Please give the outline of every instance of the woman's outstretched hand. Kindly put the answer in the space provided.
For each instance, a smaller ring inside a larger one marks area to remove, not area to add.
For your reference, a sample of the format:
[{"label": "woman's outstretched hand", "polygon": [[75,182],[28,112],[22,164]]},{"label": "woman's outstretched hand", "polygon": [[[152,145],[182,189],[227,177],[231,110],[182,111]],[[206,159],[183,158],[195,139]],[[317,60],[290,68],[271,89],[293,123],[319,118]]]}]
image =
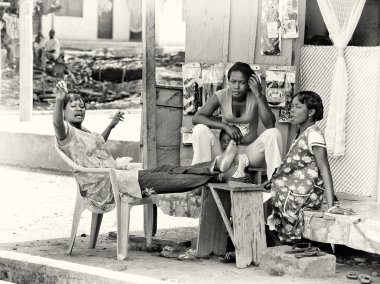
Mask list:
[{"label": "woman's outstretched hand", "polygon": [[124,120],[124,114],[126,114],[122,111],[118,111],[113,117],[110,124],[110,125],[113,129],[119,122]]},{"label": "woman's outstretched hand", "polygon": [[56,99],[58,99],[63,100],[66,95],[68,92],[66,83],[65,79],[60,81],[56,84]]}]

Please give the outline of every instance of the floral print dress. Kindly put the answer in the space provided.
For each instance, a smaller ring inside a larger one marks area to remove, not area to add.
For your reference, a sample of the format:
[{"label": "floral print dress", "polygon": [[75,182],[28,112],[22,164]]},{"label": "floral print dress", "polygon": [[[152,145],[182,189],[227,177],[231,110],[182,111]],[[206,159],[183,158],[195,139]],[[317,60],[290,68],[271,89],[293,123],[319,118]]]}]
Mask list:
[{"label": "floral print dress", "polygon": [[275,229],[278,233],[279,237],[282,242],[292,243],[300,239],[304,225],[303,214],[303,210],[315,210],[320,208],[322,204],[324,190],[323,181],[314,155],[312,151],[312,146],[326,147],[323,135],[317,125],[312,125],[307,128],[299,137],[294,140],[285,158],[275,173],[272,178],[271,192],[273,207],[272,215],[268,217],[268,224],[271,229]]}]

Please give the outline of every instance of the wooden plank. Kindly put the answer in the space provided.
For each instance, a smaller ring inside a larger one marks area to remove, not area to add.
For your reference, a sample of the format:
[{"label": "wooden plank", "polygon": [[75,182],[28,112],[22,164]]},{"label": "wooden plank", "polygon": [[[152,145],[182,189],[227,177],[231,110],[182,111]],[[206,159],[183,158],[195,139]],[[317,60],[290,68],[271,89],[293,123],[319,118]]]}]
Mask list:
[{"label": "wooden plank", "polygon": [[232,213],[235,238],[236,266],[239,268],[243,268],[249,265],[253,262],[254,264],[259,265],[262,251],[267,247],[264,222],[263,203],[263,194],[260,192],[231,192]]},{"label": "wooden plank", "polygon": [[229,218],[226,213],[224,209],[223,205],[220,199],[217,191],[213,188],[212,184],[208,184],[208,188],[209,187],[214,198],[214,200],[219,210],[219,212],[223,220],[230,237],[230,238],[236,248],[236,244],[234,236],[234,232],[230,223]]},{"label": "wooden plank", "polygon": [[250,48],[249,50],[248,61],[249,63],[254,62],[256,47],[257,28],[259,19],[258,16],[258,1],[254,1],[254,3],[251,2],[251,5],[254,6],[253,10],[252,10],[250,27],[250,35],[249,44]]},{"label": "wooden plank", "polygon": [[229,37],[229,45],[228,62],[235,62],[240,61],[249,63],[253,63],[254,61],[256,35],[257,25],[258,1],[244,0],[238,1],[231,1],[231,9]]},{"label": "wooden plank", "polygon": [[257,17],[258,17],[256,37],[255,53],[254,64],[277,65],[291,65],[292,61],[292,39],[282,39],[281,48],[281,55],[277,56],[273,56],[261,55],[261,28],[262,1],[264,0],[259,0],[258,14]]},{"label": "wooden plank", "polygon": [[157,147],[160,146],[175,146],[179,147],[181,140],[181,133],[180,133],[182,114],[182,107],[181,109],[158,106],[156,108],[156,143]]},{"label": "wooden plank", "polygon": [[20,58],[20,102],[19,106],[20,114],[20,121],[30,121],[32,116],[33,104],[33,24],[32,20],[33,8],[33,1],[20,1],[20,16],[19,20],[20,28],[19,32],[20,46]]},{"label": "wooden plank", "polygon": [[253,191],[266,191],[262,185],[251,184],[234,181],[229,181],[226,183],[211,183],[208,185],[213,187],[214,188],[229,191],[242,191],[246,192]]},{"label": "wooden plank", "polygon": [[186,62],[216,62],[227,61],[228,46],[228,42],[227,38],[229,34],[229,14],[230,0],[209,0],[207,1],[199,0],[186,1],[186,47],[185,51],[186,57]]},{"label": "wooden plank", "polygon": [[306,0],[299,0],[298,3],[298,20],[299,36],[293,42],[293,50],[294,56],[292,64],[296,66],[296,76],[295,91],[297,92],[299,89],[299,85],[300,65],[301,53],[301,49],[304,44],[305,25],[306,7]]},{"label": "wooden plank", "polygon": [[320,242],[338,244],[344,245],[356,249],[372,253],[380,254],[380,237],[378,233],[380,230],[380,203],[373,201],[353,201],[341,200],[340,206],[343,208],[352,208],[356,213],[356,215],[350,216],[325,213],[321,216],[320,212],[304,211],[304,229],[302,233],[303,236],[308,239]]},{"label": "wooden plank", "polygon": [[[199,219],[198,235],[197,244],[197,252],[199,257],[204,257],[208,256],[212,253],[217,255],[221,255],[225,254],[226,250],[227,242],[227,231],[224,225],[223,220],[220,215],[216,204],[212,195],[211,191],[207,189],[203,189],[202,192],[201,215]],[[229,214],[231,206],[229,194],[226,192],[220,192],[219,196],[224,207],[226,214]]]},{"label": "wooden plank", "polygon": [[[182,88],[179,90],[174,88],[172,89],[160,87],[157,87],[157,96],[156,105],[159,106],[177,107],[182,109],[183,107],[183,92]],[[182,111],[181,114],[182,116]]]},{"label": "wooden plank", "polygon": [[143,168],[155,168],[157,164],[156,151],[156,98],[155,75],[155,0],[143,0],[143,5],[142,9],[143,15],[143,32],[142,30],[143,38],[143,68],[142,72],[143,77],[142,84],[142,96],[143,106],[142,113],[143,125],[142,123],[143,131]]},{"label": "wooden plank", "polygon": [[226,62],[228,61],[229,45],[229,37],[230,17],[230,9],[231,5],[230,0],[224,0],[226,1],[224,6],[223,30],[223,37],[222,56],[222,62]]},{"label": "wooden plank", "polygon": [[178,146],[174,147],[166,147],[158,146],[157,149],[157,166],[168,165],[176,166],[180,165],[180,161],[179,148]]}]

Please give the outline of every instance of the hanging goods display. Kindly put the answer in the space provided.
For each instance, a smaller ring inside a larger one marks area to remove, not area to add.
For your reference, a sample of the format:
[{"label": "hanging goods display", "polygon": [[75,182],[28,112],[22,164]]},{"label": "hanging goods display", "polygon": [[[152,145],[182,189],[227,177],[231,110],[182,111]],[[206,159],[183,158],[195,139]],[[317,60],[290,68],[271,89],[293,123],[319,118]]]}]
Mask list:
[{"label": "hanging goods display", "polygon": [[261,30],[261,55],[281,55],[281,24],[279,16],[279,0],[269,0],[267,1],[262,1],[262,5]]}]

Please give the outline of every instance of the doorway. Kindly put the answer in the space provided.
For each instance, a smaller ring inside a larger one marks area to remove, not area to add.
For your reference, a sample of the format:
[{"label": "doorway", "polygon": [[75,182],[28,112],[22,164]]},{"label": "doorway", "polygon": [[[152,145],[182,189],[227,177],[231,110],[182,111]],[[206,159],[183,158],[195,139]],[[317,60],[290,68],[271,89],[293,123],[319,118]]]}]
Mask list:
[{"label": "doorway", "polygon": [[113,0],[99,0],[98,3],[98,38],[107,39],[112,39],[113,31]]}]

